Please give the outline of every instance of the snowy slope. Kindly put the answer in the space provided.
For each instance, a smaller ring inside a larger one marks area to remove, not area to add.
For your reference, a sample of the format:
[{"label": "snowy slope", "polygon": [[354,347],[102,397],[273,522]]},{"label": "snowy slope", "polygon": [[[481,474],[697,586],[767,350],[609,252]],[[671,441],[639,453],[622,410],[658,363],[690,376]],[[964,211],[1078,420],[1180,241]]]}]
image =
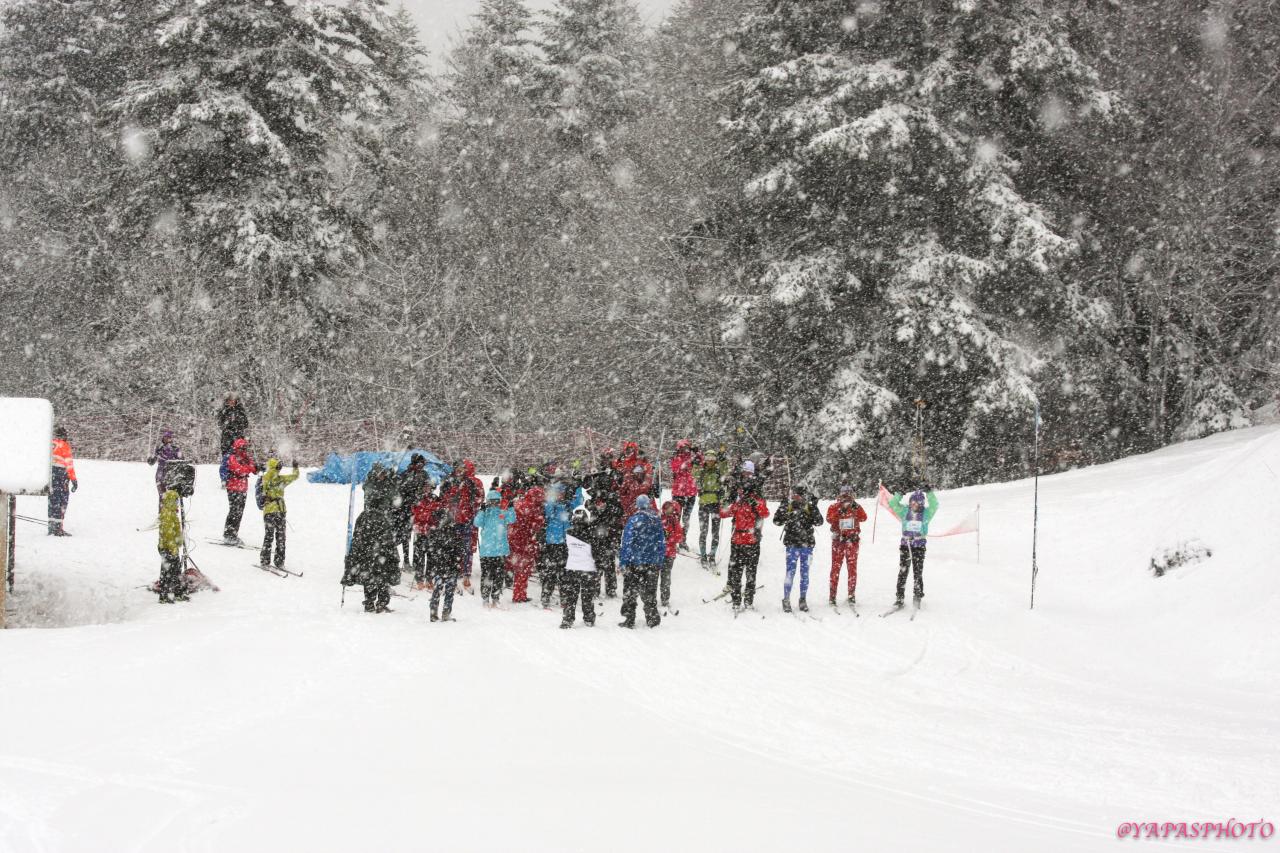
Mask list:
[{"label": "snowy slope", "polygon": [[[1270,820],[1280,794],[1280,645],[1275,640],[1280,532],[1273,500],[1280,471],[1280,427],[1228,433],[1108,465],[1042,479],[1038,607],[1027,610],[1032,484],[1028,481],[941,493],[940,530],[982,503],[982,562],[975,564],[973,536],[933,541],[926,570],[926,609],[917,620],[876,617],[892,602],[897,542],[881,511],[876,543],[864,539],[859,586],[862,618],[815,606],[816,621],[780,613],[782,547],[770,525],[761,572],[760,614],[733,620],[724,605],[699,603],[722,583],[688,561],[678,560],[673,594],[681,611],[655,631],[618,629],[614,602],[594,629],[558,630],[558,615],[531,608],[487,613],[473,596],[456,605],[456,624],[430,625],[425,598],[393,600],[394,615],[363,614],[356,590],[338,607],[347,491],[300,481],[290,489],[290,565],[307,576],[282,580],[254,569],[255,554],[203,543],[220,530],[225,498],[205,468],[190,515],[195,559],[223,589],[168,608],[138,588],[158,575],[154,532],[135,532],[155,510],[152,470],[135,464],[82,462],[63,541],[21,526],[13,621],[74,626],[0,632],[0,850],[654,850],[778,850],[1093,850],[1113,846],[1119,821]],[[1189,538],[1210,546],[1213,557],[1154,579],[1147,566],[1154,552]],[[820,534],[811,601],[825,600],[828,539]],[[1235,849],[1240,842],[1184,842],[1198,851]],[[42,517],[42,500],[20,498],[19,513]],[[261,518],[251,509],[242,534],[260,537]]]}]

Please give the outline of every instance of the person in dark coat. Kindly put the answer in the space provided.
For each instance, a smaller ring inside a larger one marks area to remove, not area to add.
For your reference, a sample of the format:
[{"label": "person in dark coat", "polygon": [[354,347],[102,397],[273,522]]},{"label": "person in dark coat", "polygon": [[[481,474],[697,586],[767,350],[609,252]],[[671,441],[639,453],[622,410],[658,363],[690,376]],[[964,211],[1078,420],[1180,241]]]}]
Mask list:
[{"label": "person in dark coat", "polygon": [[217,413],[216,418],[220,431],[220,456],[224,457],[231,452],[234,440],[247,437],[249,423],[247,415],[236,394],[229,393]]},{"label": "person in dark coat", "polygon": [[794,488],[789,502],[780,506],[773,518],[773,523],[784,528],[783,543],[786,550],[786,574],[784,582],[784,596],[782,605],[784,612],[791,612],[790,594],[797,567],[800,572],[799,610],[808,611],[806,596],[809,582],[809,568],[815,544],[815,528],[822,525],[824,521],[815,498],[806,494],[802,488]]},{"label": "person in dark coat", "polygon": [[617,596],[617,558],[622,532],[626,519],[624,515],[619,491],[620,476],[612,467],[612,453],[608,451],[601,455],[602,467],[600,471],[590,476],[587,482],[587,488],[590,493],[589,509],[592,521],[588,538],[591,545],[597,573],[594,581],[597,585],[593,595],[598,599],[601,593],[599,585],[603,581],[604,592],[610,599]]},{"label": "person in dark coat", "polygon": [[426,458],[416,453],[411,456],[410,464],[399,477],[399,503],[394,512],[397,541],[403,553],[403,568],[407,570],[410,566],[412,559],[412,540],[414,531],[413,516],[413,509],[432,488],[431,478],[426,469]]},{"label": "person in dark coat", "polygon": [[399,566],[395,539],[390,518],[385,512],[366,508],[356,520],[350,549],[346,557],[342,584],[346,586],[360,584],[364,587],[364,608],[365,612],[382,613],[391,612],[389,606],[391,586],[399,582]]}]

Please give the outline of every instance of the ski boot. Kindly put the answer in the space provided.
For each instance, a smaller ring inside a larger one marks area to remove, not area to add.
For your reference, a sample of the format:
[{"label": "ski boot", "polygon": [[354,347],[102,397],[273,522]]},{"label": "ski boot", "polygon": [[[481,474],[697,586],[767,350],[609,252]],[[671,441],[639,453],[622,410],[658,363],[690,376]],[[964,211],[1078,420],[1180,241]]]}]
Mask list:
[{"label": "ski boot", "polygon": [[190,602],[190,597],[184,592],[177,592],[173,594],[173,600],[177,602]]},{"label": "ski boot", "polygon": [[791,613],[793,612],[791,607],[790,600],[784,598],[782,602],[782,608],[784,613]]},{"label": "ski boot", "polygon": [[854,595],[849,595],[846,600],[846,605],[851,608],[856,607],[856,599]]},{"label": "ski boot", "polygon": [[573,622],[567,619],[562,619],[560,626],[561,629],[571,629],[573,626]]},{"label": "ski boot", "polygon": [[175,602],[168,592],[159,594],[158,603],[165,604],[170,604]]},{"label": "ski boot", "polygon": [[805,597],[800,597],[798,604],[798,609],[803,612],[808,612],[809,609]]},{"label": "ski boot", "polygon": [[430,615],[430,622],[434,623],[439,621],[439,617],[436,609],[432,608]]},{"label": "ski boot", "polygon": [[618,623],[619,627],[627,629],[634,629],[635,625],[633,621],[625,621]]}]

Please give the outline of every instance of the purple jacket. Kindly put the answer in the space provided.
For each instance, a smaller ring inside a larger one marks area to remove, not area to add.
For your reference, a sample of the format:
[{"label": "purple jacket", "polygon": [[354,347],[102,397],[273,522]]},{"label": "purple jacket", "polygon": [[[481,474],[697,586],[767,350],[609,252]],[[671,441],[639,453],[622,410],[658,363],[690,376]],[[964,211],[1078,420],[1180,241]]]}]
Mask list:
[{"label": "purple jacket", "polygon": [[182,458],[181,450],[173,443],[165,444],[163,443],[156,447],[151,458],[148,463],[157,465],[156,478],[156,483],[163,483],[167,466],[172,460]]}]

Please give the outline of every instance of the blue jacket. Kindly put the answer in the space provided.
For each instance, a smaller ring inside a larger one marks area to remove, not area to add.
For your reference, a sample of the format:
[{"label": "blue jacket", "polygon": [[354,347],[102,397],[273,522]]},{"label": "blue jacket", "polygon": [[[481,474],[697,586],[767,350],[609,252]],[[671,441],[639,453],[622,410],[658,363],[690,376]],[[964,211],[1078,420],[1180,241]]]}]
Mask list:
[{"label": "blue jacket", "polygon": [[579,488],[575,494],[572,502],[549,501],[544,505],[545,533],[544,541],[548,544],[565,544],[567,535],[572,519],[572,511],[584,503],[584,492]]},{"label": "blue jacket", "polygon": [[659,566],[665,561],[666,542],[665,533],[662,522],[656,513],[637,511],[628,520],[622,537],[619,559],[620,566]]},{"label": "blue jacket", "polygon": [[502,509],[486,506],[474,517],[473,524],[480,532],[479,554],[480,558],[507,557],[510,552],[507,533],[507,528],[516,521],[516,514],[513,508]]}]

